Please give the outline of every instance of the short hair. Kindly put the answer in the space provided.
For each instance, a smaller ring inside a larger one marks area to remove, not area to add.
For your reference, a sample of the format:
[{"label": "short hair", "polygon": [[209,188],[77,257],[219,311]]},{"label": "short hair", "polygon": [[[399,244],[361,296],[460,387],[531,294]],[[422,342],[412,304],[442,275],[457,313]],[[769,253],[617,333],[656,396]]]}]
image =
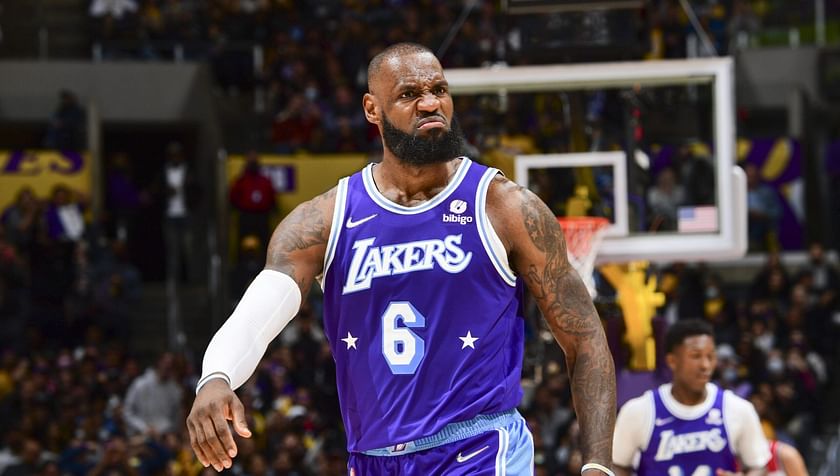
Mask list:
[{"label": "short hair", "polygon": [[367,72],[368,88],[370,90],[372,80],[380,71],[384,63],[391,58],[410,54],[427,53],[434,54],[431,49],[417,43],[405,42],[397,43],[388,47],[374,56],[369,63]]},{"label": "short hair", "polygon": [[714,338],[714,330],[710,323],[704,320],[698,319],[688,319],[678,321],[668,328],[665,338],[665,349],[666,353],[671,353],[688,338],[694,336],[707,335]]}]

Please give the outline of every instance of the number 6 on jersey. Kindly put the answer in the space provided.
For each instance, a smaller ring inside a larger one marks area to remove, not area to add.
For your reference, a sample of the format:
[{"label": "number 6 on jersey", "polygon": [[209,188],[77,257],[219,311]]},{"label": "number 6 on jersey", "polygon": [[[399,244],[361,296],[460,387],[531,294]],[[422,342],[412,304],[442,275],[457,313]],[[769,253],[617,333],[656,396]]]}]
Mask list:
[{"label": "number 6 on jersey", "polygon": [[[395,301],[390,303],[382,316],[383,337],[382,342],[382,352],[393,374],[414,374],[425,354],[425,344],[423,339],[413,332],[410,328],[425,328],[425,317],[408,302],[404,301]],[[405,327],[396,325],[400,319]]]}]

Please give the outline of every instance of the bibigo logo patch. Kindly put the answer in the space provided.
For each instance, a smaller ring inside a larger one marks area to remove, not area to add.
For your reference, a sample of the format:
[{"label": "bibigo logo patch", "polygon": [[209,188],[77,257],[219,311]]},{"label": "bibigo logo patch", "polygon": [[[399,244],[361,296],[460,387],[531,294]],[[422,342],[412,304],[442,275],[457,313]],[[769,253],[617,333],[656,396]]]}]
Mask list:
[{"label": "bibigo logo patch", "polygon": [[449,209],[451,213],[442,215],[442,221],[445,223],[457,223],[463,225],[473,222],[473,217],[469,215],[463,215],[467,208],[467,203],[463,200],[456,200],[451,201]]},{"label": "bibigo logo patch", "polygon": [[463,200],[459,200],[455,199],[450,204],[450,212],[457,214],[461,214],[465,212],[467,208],[467,203]]}]

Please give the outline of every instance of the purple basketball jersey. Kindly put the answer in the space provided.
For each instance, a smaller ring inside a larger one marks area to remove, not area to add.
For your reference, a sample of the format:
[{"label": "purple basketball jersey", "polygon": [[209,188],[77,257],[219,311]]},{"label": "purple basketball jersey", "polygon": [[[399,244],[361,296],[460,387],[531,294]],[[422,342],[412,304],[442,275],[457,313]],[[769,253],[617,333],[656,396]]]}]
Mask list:
[{"label": "purple basketball jersey", "polygon": [[434,434],[447,424],[514,408],[521,399],[520,377],[523,346],[523,321],[520,316],[521,289],[500,252],[498,240],[484,212],[486,189],[497,172],[464,158],[449,185],[432,199],[416,207],[403,207],[383,197],[373,182],[372,165],[339,183],[331,237],[328,241],[324,277],[324,326],[336,363],[340,403],[350,451],[361,451],[401,444]]},{"label": "purple basketball jersey", "polygon": [[669,412],[662,399],[659,388],[653,390],[655,411],[653,431],[647,447],[641,454],[638,471],[638,476],[653,475],[682,476],[713,476],[718,468],[733,471],[737,471],[737,463],[728,436],[723,417],[723,390],[716,386],[717,390],[714,403],[706,414],[694,420],[685,420],[678,418]]}]

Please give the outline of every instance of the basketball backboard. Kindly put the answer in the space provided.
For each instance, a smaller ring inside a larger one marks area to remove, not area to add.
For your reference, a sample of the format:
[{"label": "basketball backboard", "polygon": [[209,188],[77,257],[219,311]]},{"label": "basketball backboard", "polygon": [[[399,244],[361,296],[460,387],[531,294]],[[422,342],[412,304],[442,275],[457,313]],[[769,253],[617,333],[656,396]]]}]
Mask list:
[{"label": "basketball backboard", "polygon": [[[584,214],[607,217],[611,223],[597,258],[599,263],[644,260],[657,262],[730,260],[745,255],[747,245],[746,182],[744,172],[735,165],[735,147],[733,63],[730,58],[513,67],[449,70],[445,73],[456,101],[467,96],[472,104],[496,109],[483,124],[476,124],[474,117],[464,118],[465,128],[478,127],[486,137],[493,134],[485,129],[499,125],[493,138],[510,157],[510,164],[498,158],[489,161],[513,176],[514,180],[538,193],[558,215]],[[672,208],[663,213],[656,195],[664,190],[671,200],[665,204]],[[525,122],[534,124],[528,132],[509,132]],[[683,189],[680,200],[668,195],[675,184]],[[529,146],[527,137],[539,136]],[[612,122],[612,132],[603,124]]]}]

